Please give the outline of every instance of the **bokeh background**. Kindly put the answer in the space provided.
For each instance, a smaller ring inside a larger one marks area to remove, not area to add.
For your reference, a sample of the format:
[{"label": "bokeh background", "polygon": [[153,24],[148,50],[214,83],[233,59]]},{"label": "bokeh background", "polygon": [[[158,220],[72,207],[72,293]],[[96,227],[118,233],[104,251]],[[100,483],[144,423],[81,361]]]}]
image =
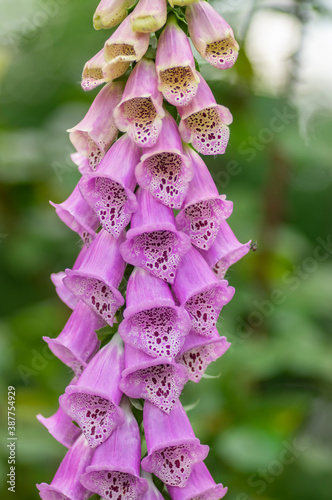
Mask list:
[{"label": "bokeh background", "polygon": [[[237,288],[234,300],[224,308],[219,322],[220,332],[232,341],[232,348],[207,371],[209,378],[185,386],[182,403],[193,406],[189,414],[198,438],[212,448],[206,462],[217,481],[229,486],[228,500],[330,500],[332,496],[332,312],[332,166],[331,162],[332,114],[331,84],[332,0],[293,1],[283,0],[227,0],[211,2],[233,27],[242,50],[235,68],[222,73],[201,62],[201,68],[219,103],[229,106],[234,116],[229,146],[224,157],[206,159],[220,191],[235,203],[230,223],[240,241],[257,241],[257,249],[228,271],[227,279]],[[1,0],[0,39],[0,181],[1,328],[0,345],[2,428],[6,433],[6,399],[8,384],[17,387],[17,475],[16,498],[28,500],[37,498],[35,482],[50,482],[65,451],[34,418],[38,412],[48,417],[56,411],[59,397],[72,375],[48,350],[41,336],[56,337],[71,313],[56,296],[48,275],[71,266],[79,249],[78,237],[59,221],[48,201],[61,202],[68,197],[80,176],[68,157],[73,150],[65,130],[82,120],[96,92],[84,94],[79,84],[83,63],[98,51],[110,33],[94,31],[91,20],[97,2],[76,0]],[[8,451],[4,435],[1,443],[3,492],[1,498],[10,498],[5,486]]]}]

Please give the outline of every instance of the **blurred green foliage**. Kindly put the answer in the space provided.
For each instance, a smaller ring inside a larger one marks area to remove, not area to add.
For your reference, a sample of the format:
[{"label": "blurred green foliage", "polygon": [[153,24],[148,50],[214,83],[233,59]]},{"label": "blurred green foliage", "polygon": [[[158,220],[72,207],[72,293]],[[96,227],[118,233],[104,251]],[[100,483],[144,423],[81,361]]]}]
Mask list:
[{"label": "blurred green foliage", "polygon": [[[332,428],[331,383],[332,379],[331,244],[328,253],[324,247],[331,243],[332,187],[331,147],[332,127],[331,115],[313,118],[311,122],[311,139],[305,142],[299,132],[298,113],[289,103],[288,96],[276,97],[256,95],[252,88],[253,69],[243,47],[237,65],[221,80],[215,72],[211,84],[218,102],[229,106],[234,116],[229,147],[223,157],[205,159],[221,192],[235,203],[230,223],[240,241],[257,240],[257,249],[228,271],[227,278],[236,289],[235,298],[222,312],[219,322],[220,332],[232,341],[232,348],[208,370],[208,375],[217,376],[185,387],[181,401],[187,405],[200,401],[189,413],[196,435],[211,447],[207,462],[215,480],[229,486],[228,500],[330,500],[332,496]],[[100,49],[109,33],[93,31],[91,20],[96,3],[83,5],[79,0],[40,2],[4,2],[3,13],[7,23],[0,45],[0,86],[1,90],[0,139],[1,158],[0,175],[1,332],[0,341],[1,399],[3,407],[2,428],[6,432],[6,396],[8,384],[17,389],[17,498],[28,500],[37,498],[35,482],[50,482],[65,451],[35,419],[37,412],[49,417],[57,408],[57,399],[71,379],[71,373],[47,349],[41,336],[56,337],[71,313],[59,300],[49,279],[50,274],[71,266],[79,249],[78,237],[59,221],[48,201],[60,202],[67,198],[80,176],[68,157],[72,150],[65,130],[77,123],[89,108],[93,95],[83,93],[79,85],[80,74],[85,61]],[[2,445],[1,478],[8,473],[6,446]],[[279,130],[274,130],[273,117],[278,117]],[[7,498],[5,481],[1,498]],[[54,9],[47,12],[46,5],[53,5]],[[315,6],[305,1],[307,9]]]}]

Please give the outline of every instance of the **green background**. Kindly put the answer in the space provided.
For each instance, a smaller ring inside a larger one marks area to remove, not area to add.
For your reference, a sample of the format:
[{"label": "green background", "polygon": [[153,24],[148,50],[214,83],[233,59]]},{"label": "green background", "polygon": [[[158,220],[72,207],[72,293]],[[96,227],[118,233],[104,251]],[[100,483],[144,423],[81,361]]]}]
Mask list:
[{"label": "green background", "polygon": [[[257,77],[243,45],[236,66],[221,76],[216,69],[207,72],[217,101],[231,109],[234,117],[228,149],[225,156],[205,159],[221,192],[234,202],[234,212],[229,222],[240,241],[257,241],[257,249],[228,271],[227,278],[236,289],[235,298],[222,312],[219,322],[220,332],[232,342],[232,348],[206,372],[213,378],[186,385],[181,401],[188,406],[199,402],[189,413],[196,435],[212,448],[206,461],[216,481],[229,487],[228,500],[330,500],[332,496],[332,411],[331,388],[332,371],[331,284],[332,280],[331,243],[332,187],[331,146],[332,128],[331,111],[317,112],[311,116],[309,136],[304,139],[300,131],[298,110],[290,102],[296,78],[297,53],[290,61],[289,81],[285,91],[274,94],[256,90],[254,82]],[[2,420],[1,479],[8,473],[6,441],[6,401],[8,384],[17,387],[17,432],[16,497],[28,500],[37,498],[35,482],[50,482],[65,451],[35,419],[37,412],[49,417],[57,408],[57,399],[71,379],[71,373],[48,350],[41,336],[57,337],[71,313],[59,300],[49,279],[50,274],[71,266],[79,249],[78,236],[59,221],[48,201],[60,202],[68,197],[80,176],[70,160],[71,147],[66,129],[78,123],[87,111],[96,92],[84,94],[79,84],[83,63],[101,48],[109,33],[94,31],[91,21],[96,2],[78,0],[12,1],[1,1],[0,87],[1,91],[0,130],[0,215],[1,295],[0,348]],[[327,19],[331,15],[316,2],[297,2],[291,15],[304,24],[312,13]],[[2,498],[11,498],[4,481]],[[245,31],[237,34],[238,39],[245,38]],[[253,12],[246,18],[249,27]]]}]

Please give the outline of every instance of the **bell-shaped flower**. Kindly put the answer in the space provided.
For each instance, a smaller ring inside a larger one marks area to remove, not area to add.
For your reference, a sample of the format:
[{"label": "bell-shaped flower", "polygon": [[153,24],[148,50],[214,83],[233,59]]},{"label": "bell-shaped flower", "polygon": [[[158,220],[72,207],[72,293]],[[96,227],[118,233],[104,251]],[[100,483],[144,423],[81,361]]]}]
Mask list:
[{"label": "bell-shaped flower", "polygon": [[117,239],[124,228],[129,224],[132,214],[137,208],[136,198],[133,192],[136,185],[135,168],[139,161],[141,153],[139,147],[131,141],[127,134],[118,139],[108,151],[101,162],[96,172],[84,175],[79,183],[79,188],[83,197],[97,215],[103,228],[110,233]]},{"label": "bell-shaped flower", "polygon": [[220,195],[208,169],[199,155],[191,147],[185,147],[185,151],[194,171],[194,176],[190,184],[183,204],[183,208],[176,217],[176,225],[178,230],[182,231],[190,236],[192,244],[201,249],[208,250],[212,245],[216,238],[222,223],[226,219],[231,215],[233,208],[233,202],[226,200],[226,195]]},{"label": "bell-shaped flower", "polygon": [[132,398],[138,399],[142,398],[150,402],[163,411],[169,414],[175,404],[178,400],[185,384],[188,380],[188,375],[185,367],[172,361],[164,357],[152,358],[140,350],[125,344],[125,369],[122,374],[122,378],[120,384],[120,389],[128,396]]},{"label": "bell-shaped flower", "polygon": [[85,435],[80,435],[73,445],[68,451],[60,465],[50,485],[45,483],[37,484],[40,496],[42,500],[57,500],[61,499],[72,500],[85,500],[91,496],[91,492],[87,490],[81,483],[79,479],[81,475],[91,463],[93,452],[84,436]]},{"label": "bell-shaped flower", "polygon": [[76,186],[71,194],[64,202],[57,204],[50,202],[50,203],[56,210],[58,216],[68,227],[79,235],[85,245],[89,246],[96,235],[96,231],[100,225],[98,217],[88,204],[83,198],[79,190],[78,186]]},{"label": "bell-shaped flower", "polygon": [[197,333],[204,336],[208,336],[212,334],[216,325],[219,315],[223,306],[231,300],[235,292],[234,288],[229,286],[227,280],[219,281],[204,259],[196,249],[192,248],[188,253],[184,256],[178,268],[175,280],[172,286],[174,292],[181,305],[183,305],[190,314],[192,321],[192,329]]},{"label": "bell-shaped flower", "polygon": [[109,438],[95,450],[91,463],[87,468],[85,472],[80,478],[82,484],[89,490],[100,495],[103,499],[122,500],[126,499],[135,500],[140,499],[142,495],[148,491],[148,481],[140,476],[141,439],[138,425],[132,413],[129,401],[124,397],[121,403],[121,408],[124,415],[124,423],[115,429]]},{"label": "bell-shaped flower", "polygon": [[[56,292],[59,297],[70,309],[74,310],[80,300],[64,285],[63,280],[66,276],[66,273],[63,271],[59,271],[61,272],[51,274],[51,280],[55,287]],[[77,269],[81,264],[88,247],[84,245],[80,251],[74,264],[72,270]]]},{"label": "bell-shaped flower", "polygon": [[196,150],[205,155],[210,155],[223,154],[227,146],[230,132],[228,127],[232,122],[233,118],[229,110],[225,107],[217,104],[211,90],[201,75],[196,96],[185,106],[177,107],[181,120],[179,126],[179,131],[184,142],[188,143],[192,143]]},{"label": "bell-shaped flower", "polygon": [[79,436],[81,433],[81,429],[73,423],[71,418],[66,414],[60,405],[58,409],[52,416],[46,418],[39,414],[36,417],[38,420],[59,443],[68,448],[70,448]]},{"label": "bell-shaped flower", "polygon": [[181,488],[179,487],[167,486],[167,489],[172,500],[191,500],[195,499],[204,500],[217,500],[221,499],[226,495],[228,488],[223,486],[222,483],[216,484],[211,475],[204,462],[200,462],[193,467],[192,472],[185,487]]},{"label": "bell-shaped flower", "polygon": [[220,358],[229,348],[231,344],[227,341],[226,337],[220,337],[216,328],[214,330],[211,336],[207,338],[197,334],[195,331],[191,331],[185,339],[185,341],[181,351],[176,358],[176,362],[186,367],[189,379],[194,382],[198,383],[201,379],[210,363]]},{"label": "bell-shaped flower", "polygon": [[215,240],[209,250],[205,251],[201,250],[200,252],[210,267],[219,279],[223,279],[229,267],[238,261],[250,251],[251,241],[242,245],[237,239],[232,230],[226,221],[221,221],[220,228]]},{"label": "bell-shaped flower", "polygon": [[114,74],[116,78],[120,76],[126,72],[132,62],[136,61],[136,62],[140,61],[145,54],[148,48],[150,39],[149,33],[133,32],[131,25],[131,15],[126,18],[106,42],[104,48],[104,57],[107,64],[107,71]]},{"label": "bell-shaped flower", "polygon": [[79,268],[70,270],[66,268],[66,277],[62,280],[66,287],[77,297],[88,305],[108,323],[112,326],[114,321],[114,316],[117,310],[124,304],[124,300],[121,294],[117,289],[123,277],[125,267],[125,263],[121,257],[119,249],[120,245],[124,239],[124,234],[117,239],[105,230],[101,230],[89,248],[85,255]]},{"label": "bell-shaped flower", "polygon": [[121,101],[115,109],[114,116],[117,127],[123,132],[128,132],[129,138],[141,146],[150,147],[156,143],[162,127],[162,118],[166,115],[162,106],[163,102],[163,97],[161,93],[158,89],[158,81],[154,61],[144,58],[135,66],[128,79]]},{"label": "bell-shaped flower", "polygon": [[79,302],[66,324],[64,328],[58,337],[54,339],[44,336],[43,339],[48,345],[53,354],[58,357],[61,361],[72,369],[76,375],[80,375],[90,360],[100,347],[100,342],[97,337],[96,330],[102,328],[105,324],[101,317],[94,312],[91,308],[82,301]]},{"label": "bell-shaped flower", "polygon": [[101,0],[94,14],[93,19],[94,28],[97,30],[111,28],[118,25],[120,23],[125,19],[127,15],[127,11],[135,2],[135,0]]},{"label": "bell-shaped flower", "polygon": [[188,334],[192,322],[184,308],[175,306],[172,294],[167,284],[144,269],[136,267],[128,280],[126,298],[126,308],[124,312],[124,320],[119,326],[119,333],[125,342],[153,357],[161,357],[172,360],[180,350],[184,341],[184,336]]},{"label": "bell-shaped flower", "polygon": [[195,63],[189,41],[185,33],[177,24],[175,16],[170,16],[169,20],[158,41],[156,56],[156,68],[158,76],[158,87],[168,102],[176,106],[185,106],[196,94],[200,80],[200,76],[195,68]]},{"label": "bell-shaped flower", "polygon": [[148,491],[142,496],[141,500],[164,500],[164,498],[158,489],[155,485],[153,481],[152,475],[143,470],[141,470],[141,477],[147,480],[148,486]]},{"label": "bell-shaped flower", "polygon": [[77,151],[88,158],[91,170],[95,170],[101,159],[117,136],[118,132],[113,116],[114,109],[120,101],[123,92],[124,84],[121,82],[111,82],[104,86],[95,98],[86,115],[80,123],[74,127],[68,130],[69,134],[69,139]]},{"label": "bell-shaped flower", "polygon": [[78,168],[79,172],[83,175],[92,171],[94,170],[92,169],[90,163],[90,159],[83,155],[83,154],[77,152],[71,154],[70,157],[73,162]]},{"label": "bell-shaped flower", "polygon": [[177,124],[170,114],[166,112],[166,114],[162,122],[162,128],[159,136],[155,144],[149,148],[143,148],[143,155],[140,162],[137,166],[135,171],[138,184],[143,188],[149,190],[152,195],[165,205],[171,208],[180,209],[188,189],[189,182],[192,180],[193,174],[191,163],[187,156],[183,154],[182,142],[178,131]]},{"label": "bell-shaped flower", "polygon": [[162,28],[166,22],[167,18],[167,7],[166,0],[140,0],[131,15],[131,24],[133,31],[138,32],[149,33],[154,32]]},{"label": "bell-shaped flower", "polygon": [[210,64],[219,69],[227,69],[233,66],[236,61],[238,56],[239,46],[234,37],[233,29],[228,24],[208,2],[204,1],[200,1],[186,8],[186,16],[190,37],[196,49],[204,59],[206,59]]},{"label": "bell-shaped flower", "polygon": [[123,412],[119,406],[122,395],[119,385],[121,374],[124,368],[124,353],[122,341],[117,333],[109,343],[102,348],[92,359],[85,369],[75,385],[71,384],[66,388],[65,392],[59,399],[60,404],[64,411],[78,424],[92,448],[100,445],[109,437],[116,427],[122,424],[124,420]]},{"label": "bell-shaped flower", "polygon": [[92,90],[103,83],[111,81],[121,76],[128,68],[130,63],[125,63],[118,65],[118,66],[106,63],[104,56],[104,48],[103,48],[86,63],[83,69],[81,85],[84,91]]},{"label": "bell-shaped flower", "polygon": [[142,468],[148,472],[155,474],[158,477],[167,485],[183,487],[187,481],[195,464],[205,459],[210,448],[206,445],[201,445],[199,439],[196,438],[186,413],[179,400],[175,405],[169,415],[162,411],[152,404],[146,401],[144,405],[143,416],[143,421],[147,446],[148,454],[142,461]]},{"label": "bell-shaped flower", "polygon": [[121,253],[125,261],[135,266],[140,267],[149,271],[155,276],[160,278],[170,283],[173,283],[177,269],[184,254],[186,254],[190,247],[190,238],[186,235],[176,230],[173,211],[160,203],[146,190],[139,188],[136,194],[138,205],[138,209],[133,215],[131,223],[131,228],[127,233],[127,239],[121,246]]}]

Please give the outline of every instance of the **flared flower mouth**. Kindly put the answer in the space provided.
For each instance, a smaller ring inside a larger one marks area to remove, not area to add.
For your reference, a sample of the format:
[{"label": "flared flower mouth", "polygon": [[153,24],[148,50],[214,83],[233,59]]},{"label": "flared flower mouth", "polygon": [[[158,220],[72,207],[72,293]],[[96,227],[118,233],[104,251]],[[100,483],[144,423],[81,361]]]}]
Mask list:
[{"label": "flared flower mouth", "polygon": [[178,67],[174,67],[159,71],[158,79],[159,81],[159,89],[163,94],[166,100],[171,104],[175,106],[185,106],[190,102],[192,98],[196,96],[199,81],[199,77],[193,71],[190,66],[180,66]]},{"label": "flared flower mouth", "polygon": [[229,139],[230,132],[228,126],[223,122],[219,112],[218,111],[218,106],[212,106],[191,114],[184,121],[186,127],[192,137],[192,145],[201,153],[207,155],[213,155],[222,154],[225,152]]},{"label": "flared flower mouth", "polygon": [[[87,365],[87,362],[83,360],[78,358],[69,348],[63,345],[61,341],[47,337],[43,337],[43,341],[47,342],[49,348],[53,354],[61,360],[65,364],[72,369],[75,375],[79,376]],[[99,348],[96,346],[96,350]]]},{"label": "flared flower mouth", "polygon": [[176,402],[179,398],[184,385],[188,381],[188,376],[186,370],[182,370],[182,366],[169,363],[159,364],[155,364],[161,362],[159,360],[153,360],[153,366],[148,360],[145,364],[152,365],[139,369],[135,369],[129,368],[124,371],[120,387],[127,396],[138,399],[142,398],[147,400],[166,413],[169,414]]},{"label": "flared flower mouth", "polygon": [[147,354],[153,357],[165,357],[170,359],[174,358],[181,348],[184,340],[184,336],[187,334],[190,327],[190,322],[186,312],[181,308],[164,306],[162,307],[155,307],[140,311],[132,315],[124,320],[119,327],[119,332],[122,338],[132,346],[142,350]]},{"label": "flared flower mouth", "polygon": [[174,486],[184,487],[191,473],[193,466],[197,463],[205,459],[208,453],[209,446],[199,444],[197,437],[171,446],[155,450],[142,460],[142,466],[144,470],[153,473],[167,485]]},{"label": "flared flower mouth", "polygon": [[128,127],[128,134],[132,140],[141,146],[150,146],[157,141],[162,125],[161,119],[158,119],[157,111],[151,98],[152,97],[137,97],[128,100],[121,104],[120,111],[122,116],[122,120],[126,122]]},{"label": "flared flower mouth", "polygon": [[241,245],[236,249],[235,249],[228,254],[217,262],[212,269],[215,274],[220,280],[224,278],[227,271],[230,266],[235,263],[248,253],[250,249],[251,242]]},{"label": "flared flower mouth", "polygon": [[72,446],[81,433],[81,429],[74,424],[69,416],[59,407],[56,413],[50,417],[45,418],[40,414],[36,416],[37,419],[59,443],[68,448]]},{"label": "flared flower mouth", "polygon": [[113,470],[103,470],[89,471],[90,467],[89,467],[87,472],[81,477],[83,484],[94,492],[100,495],[103,499],[120,500],[126,499],[137,500],[147,491],[147,483],[142,479],[129,473]]},{"label": "flared flower mouth", "polygon": [[107,62],[131,62],[136,60],[136,53],[133,45],[128,44],[124,43],[109,43],[111,44],[106,44],[105,49],[104,55]]},{"label": "flared flower mouth", "polygon": [[215,67],[219,69],[227,69],[233,66],[237,60],[239,47],[237,43],[231,33],[230,33],[228,37],[222,39],[211,43],[207,43],[205,51],[205,57],[208,62]]},{"label": "flared flower mouth", "polygon": [[132,265],[140,267],[150,272],[155,276],[169,283],[173,283],[175,278],[177,268],[180,263],[182,256],[190,249],[190,241],[189,237],[176,231],[171,224],[160,224],[163,228],[156,225],[139,227],[129,230],[127,234],[127,241],[121,245],[121,253],[124,260]]},{"label": "flared flower mouth", "polygon": [[[75,500],[77,497],[65,495],[62,489],[45,483],[41,483],[39,486],[37,483],[37,487],[39,491],[39,494],[42,500]],[[85,497],[85,498],[89,498],[91,494],[90,492],[86,492]]]}]

